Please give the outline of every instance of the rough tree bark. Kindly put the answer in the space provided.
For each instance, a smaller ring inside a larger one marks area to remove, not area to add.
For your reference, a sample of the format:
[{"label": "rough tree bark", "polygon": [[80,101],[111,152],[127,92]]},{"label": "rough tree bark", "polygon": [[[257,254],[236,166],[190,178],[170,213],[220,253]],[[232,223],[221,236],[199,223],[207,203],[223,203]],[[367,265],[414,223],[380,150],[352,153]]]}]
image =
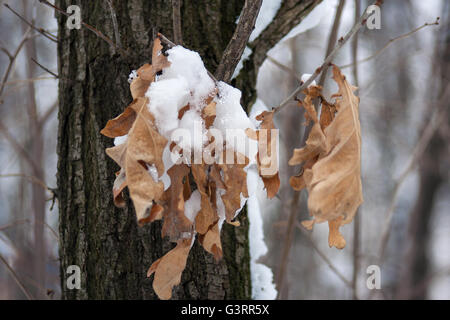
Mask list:
[{"label": "rough tree bark", "polygon": [[[112,188],[115,172],[119,168],[105,155],[104,148],[112,146],[113,142],[99,133],[109,119],[119,114],[132,101],[127,80],[129,72],[150,60],[153,31],[159,31],[169,37],[173,37],[171,1],[163,0],[96,1],[82,0],[57,0],[55,4],[64,10],[70,5],[80,5],[83,21],[95,27],[112,39],[120,39],[120,45],[126,54],[120,53],[87,29],[69,30],[66,26],[66,18],[57,13],[59,29],[58,61],[60,81],[59,86],[58,179],[58,196],[60,208],[60,251],[62,298],[67,299],[156,299],[151,280],[146,278],[146,271],[151,264],[174,245],[160,238],[161,225],[158,221],[138,229],[132,204],[128,201],[126,209],[115,209],[112,200]],[[196,243],[191,251],[180,285],[174,289],[172,299],[246,299],[251,297],[250,264],[247,214],[243,211],[239,216],[241,226],[236,228],[226,224],[222,232],[224,259],[218,263]],[[215,71],[226,47],[233,34],[244,0],[184,0],[181,7],[182,39],[185,46],[198,52],[211,72]],[[267,51],[307,14],[321,0],[285,0],[277,17],[253,44],[254,54],[240,73],[236,86],[243,90],[243,106],[248,107],[255,98],[256,75]],[[66,270],[69,265],[78,265],[81,269],[81,290],[69,290],[66,286]],[[114,14],[117,20],[117,28],[114,27]]]}]

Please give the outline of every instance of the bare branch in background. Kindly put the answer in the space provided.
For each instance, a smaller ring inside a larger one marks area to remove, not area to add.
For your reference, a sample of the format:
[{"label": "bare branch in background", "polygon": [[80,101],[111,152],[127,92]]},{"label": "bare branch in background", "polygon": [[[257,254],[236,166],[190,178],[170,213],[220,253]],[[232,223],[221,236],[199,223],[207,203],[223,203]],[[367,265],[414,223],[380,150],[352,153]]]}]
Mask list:
[{"label": "bare branch in background", "polygon": [[[329,36],[325,57],[327,57],[331,52],[336,44],[338,31],[339,29],[342,14],[345,3],[345,0],[340,0],[337,8],[332,28]],[[318,83],[321,86],[323,86],[325,82],[327,74],[328,69],[328,65],[324,65],[321,76]],[[354,22],[357,23],[357,20]]]},{"label": "bare branch in background", "polygon": [[58,79],[59,79],[59,76],[58,75],[47,68],[45,67],[34,59],[35,58],[31,58],[32,61],[41,68],[45,71],[53,76]]},{"label": "bare branch in background", "polygon": [[272,62],[274,65],[278,66],[281,70],[285,71],[298,80],[300,84],[302,82],[301,77],[301,76],[297,74],[297,72],[291,68],[283,64],[277,60],[272,57],[268,55],[267,57],[268,61]]},{"label": "bare branch in background", "polygon": [[54,193],[53,189],[47,186],[45,182],[40,179],[36,177],[27,175],[20,173],[13,173],[9,174],[0,174],[0,178],[17,177],[23,178],[29,181],[34,184],[41,186],[43,188],[53,194]]},{"label": "bare branch in background", "polygon": [[254,28],[259,11],[262,4],[262,0],[246,0],[237,25],[233,35],[224,52],[220,63],[215,73],[216,78],[225,82],[229,82],[242,55],[247,44],[249,38]]},{"label": "bare branch in background", "polygon": [[172,0],[172,10],[173,30],[174,42],[177,44],[182,45],[182,36],[181,15],[181,4],[182,0]]},{"label": "bare branch in background", "polygon": [[108,5],[111,13],[111,16],[113,27],[115,37],[116,45],[120,48],[122,48],[120,36],[117,19],[116,13],[112,4],[111,0],[107,0]]},{"label": "bare branch in background", "polygon": [[39,129],[43,129],[42,128],[47,122],[50,117],[55,111],[58,107],[58,101],[55,101],[47,110],[41,117],[39,120]]},{"label": "bare branch in background", "polygon": [[18,17],[27,25],[31,28],[37,31],[43,35],[43,36],[52,41],[57,43],[58,42],[57,37],[52,34],[44,29],[36,27],[33,23],[30,22],[17,12],[13,9],[7,4],[5,4],[3,5],[7,8]]},{"label": "bare branch in background", "polygon": [[[12,222],[5,225],[0,226],[0,231],[3,231],[22,224],[30,224],[35,223],[28,219],[20,219],[22,220],[17,220]],[[35,221],[38,223],[43,225],[48,228],[51,233],[55,238],[55,239],[59,241],[59,237],[57,233],[50,225],[45,222],[41,221]]]},{"label": "bare branch in background", "polygon": [[[358,299],[358,285],[359,260],[361,224],[361,209],[359,208],[353,220],[353,266],[352,283],[353,299]],[[352,40],[352,51],[351,49],[352,57],[352,61],[355,62],[357,61],[358,49],[358,34],[355,34]],[[359,88],[358,67],[356,63],[352,69],[353,76],[354,80],[354,85]],[[354,0],[355,8],[354,12],[354,16],[355,24],[360,14],[360,0]]]},{"label": "bare branch in background", "polygon": [[306,230],[298,221],[295,221],[295,225],[308,240],[308,241],[313,248],[329,267],[334,274],[340,279],[341,279],[346,286],[350,288],[352,288],[352,282],[347,279],[338,269],[329,259],[324,252],[320,250],[318,246],[315,243],[311,236],[311,232]]},{"label": "bare branch in background", "polygon": [[[81,25],[89,30],[105,41],[111,46],[121,53],[122,54],[126,56],[127,54],[124,50],[114,43],[111,39],[106,36],[100,31],[94,27],[82,21],[81,20]],[[61,14],[62,14],[67,17],[71,16],[66,12],[65,11],[46,0],[38,0],[39,2],[52,8]]]},{"label": "bare branch in background", "polygon": [[[276,113],[283,109],[292,100],[301,92],[311,84],[317,77],[321,73],[324,68],[330,64],[336,55],[345,43],[354,35],[355,35],[366,22],[370,14],[368,10],[366,9],[363,14],[358,21],[348,33],[343,37],[338,40],[338,43],[324,61],[320,67],[315,70],[314,74],[309,77],[302,85],[293,92],[282,102],[274,109],[275,114]],[[373,5],[378,5],[378,0],[377,2]]]},{"label": "bare branch in background", "polygon": [[381,264],[383,261],[389,237],[393,215],[394,215],[398,197],[400,188],[407,177],[412,171],[428,145],[433,135],[440,125],[445,119],[444,115],[446,111],[444,106],[447,106],[448,100],[450,97],[450,88],[448,85],[438,104],[437,109],[432,117],[431,117],[413,151],[407,165],[396,181],[393,189],[390,204],[385,214],[386,218],[382,232],[378,258]]},{"label": "bare branch in background", "polygon": [[39,176],[41,171],[41,170],[36,164],[34,160],[30,155],[21,145],[9,132],[7,128],[0,121],[0,134],[2,134],[11,145],[17,154],[23,158],[25,160],[26,160],[32,169],[35,175]]},{"label": "bare branch in background", "polygon": [[8,263],[6,259],[0,254],[0,261],[5,265],[7,269],[10,273],[12,277],[21,290],[27,298],[29,300],[33,300],[33,298],[29,291],[26,288],[14,270]]},{"label": "bare branch in background", "polygon": [[438,16],[435,21],[436,22],[430,23],[425,23],[421,26],[417,28],[412,30],[409,32],[389,40],[383,47],[378,50],[373,54],[365,58],[355,62],[341,66],[339,67],[342,69],[346,68],[369,61],[375,58],[379,55],[392,44],[397,41],[408,37],[421,30],[422,29],[430,26],[439,25],[439,21],[440,19]]},{"label": "bare branch in background", "polygon": [[18,55],[21,50],[26,42],[29,38],[28,36],[31,29],[30,27],[25,33],[15,51],[13,54],[9,54],[9,51],[8,54],[9,60],[10,60],[2,80],[0,88],[0,105],[3,102],[1,98],[6,84],[10,74],[11,70]]}]

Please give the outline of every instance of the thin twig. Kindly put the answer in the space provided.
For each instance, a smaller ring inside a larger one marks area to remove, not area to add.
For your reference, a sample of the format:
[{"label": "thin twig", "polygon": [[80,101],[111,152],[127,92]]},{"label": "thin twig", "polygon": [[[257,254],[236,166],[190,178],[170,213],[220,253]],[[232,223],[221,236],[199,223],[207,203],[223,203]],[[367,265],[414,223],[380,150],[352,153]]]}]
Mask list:
[{"label": "thin twig", "polygon": [[344,284],[350,288],[352,288],[352,282],[347,279],[329,259],[324,252],[322,252],[311,237],[311,233],[304,228],[298,221],[295,221],[295,224],[298,229],[300,229],[301,233],[305,235],[305,236],[308,240],[310,244],[313,248],[329,267],[338,277],[340,279],[344,282]]},{"label": "thin twig", "polygon": [[278,271],[277,278],[277,284],[278,294],[277,299],[281,299],[284,291],[285,281],[289,255],[293,239],[295,222],[297,211],[298,210],[297,205],[299,201],[300,197],[300,192],[296,192],[293,196],[289,215],[288,220],[288,227],[286,232],[286,236],[284,241],[280,264]]},{"label": "thin twig", "polygon": [[116,43],[116,45],[120,48],[122,48],[120,36],[117,19],[116,13],[112,4],[111,0],[107,0],[108,5],[111,13],[111,16],[113,27]]},{"label": "thin twig", "polygon": [[8,5],[9,4],[4,4],[4,6],[8,9],[14,14],[18,17],[26,24],[31,28],[37,31],[43,35],[43,36],[52,41],[57,43],[58,41],[57,39],[54,35],[42,28],[39,28],[22,16]]},{"label": "thin twig", "polygon": [[235,69],[240,60],[251,34],[254,28],[259,11],[262,4],[262,0],[246,0],[237,25],[232,37],[227,46],[222,56],[221,61],[215,73],[216,78],[222,81],[227,82],[231,79]]},{"label": "thin twig", "polygon": [[360,64],[371,60],[375,58],[379,55],[393,43],[397,41],[408,37],[426,27],[435,25],[439,25],[439,17],[437,17],[435,22],[431,23],[425,23],[421,26],[409,32],[389,40],[383,47],[378,50],[373,54],[367,57],[356,62],[352,62],[352,63],[340,66],[341,69],[347,68],[352,66],[355,64]]},{"label": "thin twig", "polygon": [[[361,222],[360,209],[359,207],[353,220],[353,266],[352,283],[353,299],[357,301],[358,295],[358,278],[359,266],[360,236]],[[358,34],[355,34],[352,40],[352,59],[355,63],[357,61],[358,49]],[[358,64],[355,64],[352,69],[353,73],[354,83],[356,87],[359,87],[358,68]],[[360,15],[360,0],[354,0],[355,7],[354,14],[355,23]]]},{"label": "thin twig", "polygon": [[285,71],[291,75],[299,81],[300,84],[302,81],[301,77],[291,68],[283,64],[277,60],[272,57],[268,55],[267,54],[267,59],[274,64],[284,71]]},{"label": "thin twig", "polygon": [[53,194],[54,193],[53,189],[47,186],[44,181],[36,177],[20,173],[14,173],[10,174],[0,174],[0,178],[17,177],[25,179],[31,182],[32,183],[40,186],[46,190]]},{"label": "thin twig", "polygon": [[46,111],[40,118],[39,120],[39,124],[38,125],[40,130],[43,126],[44,126],[50,117],[58,107],[58,100],[56,100]]},{"label": "thin twig", "polygon": [[[0,231],[4,231],[13,227],[23,224],[30,224],[33,222],[29,219],[21,219],[9,223],[5,225],[0,226]],[[36,222],[43,225],[49,229],[52,234],[55,238],[55,239],[59,241],[59,237],[56,231],[48,224],[44,221],[34,221]]]},{"label": "thin twig", "polygon": [[47,68],[45,67],[34,59],[35,58],[31,58],[32,61],[45,71],[53,76],[58,79],[59,79],[59,75],[58,75]]},{"label": "thin twig", "polygon": [[[128,55],[127,54],[124,50],[114,43],[111,39],[106,36],[100,31],[94,27],[82,21],[81,20],[81,25],[89,30],[105,41],[111,46],[120,52],[124,55]],[[46,0],[38,0],[39,2],[52,8],[61,14],[62,14],[67,17],[71,16],[66,12],[65,11]]]},{"label": "thin twig", "polygon": [[179,45],[182,45],[182,37],[181,16],[181,1],[183,0],[172,0],[172,16],[173,30],[174,42]]},{"label": "thin twig", "polygon": [[39,176],[41,172],[41,168],[39,168],[36,164],[34,160],[30,155],[13,136],[9,133],[8,129],[4,126],[2,122],[0,120],[0,134],[2,134],[11,145],[18,155],[19,155],[28,162],[33,170],[34,174],[37,176]]},{"label": "thin twig", "polygon": [[20,42],[15,51],[12,55],[10,53],[9,56],[9,60],[10,60],[4,75],[2,79],[2,82],[0,88],[0,104],[2,103],[1,98],[3,92],[7,81],[9,77],[11,70],[18,55],[25,43],[29,39],[28,35],[31,29],[32,28],[28,28]]},{"label": "thin twig", "polygon": [[29,291],[25,288],[24,284],[23,284],[18,276],[15,272],[13,268],[9,265],[6,259],[0,253],[0,260],[6,267],[11,274],[12,278],[14,279],[16,283],[22,291],[27,298],[29,300],[33,300],[33,298]]},{"label": "thin twig", "polygon": [[435,117],[431,116],[429,122],[426,126],[419,140],[414,149],[406,167],[399,176],[395,183],[392,193],[390,204],[384,216],[386,217],[382,234],[378,256],[380,265],[383,261],[389,237],[393,215],[394,215],[398,197],[400,188],[407,177],[412,171],[426,148],[436,130],[445,118],[443,115],[445,111],[444,105],[445,107],[450,95],[450,87],[447,87],[438,104],[438,107],[434,115]]},{"label": "thin twig", "polygon": [[[339,28],[341,18],[343,10],[345,4],[345,0],[340,0],[337,8],[336,11],[335,17],[332,28],[330,33],[325,56],[326,57],[330,54],[332,50],[335,46],[337,40],[337,36]],[[322,86],[324,85],[327,74],[328,68],[328,64],[324,66],[318,85]]]},{"label": "thin twig", "polygon": [[[293,92],[282,102],[278,106],[273,109],[275,113],[279,112],[301,92],[311,84],[317,77],[321,73],[325,66],[328,66],[342,47],[353,35],[357,33],[360,29],[366,22],[370,14],[368,10],[366,9],[363,15],[359,19],[358,21],[347,34],[339,39],[337,44],[335,47],[327,57],[319,68],[317,68],[313,74],[299,87]],[[378,1],[373,5],[379,5]]]}]

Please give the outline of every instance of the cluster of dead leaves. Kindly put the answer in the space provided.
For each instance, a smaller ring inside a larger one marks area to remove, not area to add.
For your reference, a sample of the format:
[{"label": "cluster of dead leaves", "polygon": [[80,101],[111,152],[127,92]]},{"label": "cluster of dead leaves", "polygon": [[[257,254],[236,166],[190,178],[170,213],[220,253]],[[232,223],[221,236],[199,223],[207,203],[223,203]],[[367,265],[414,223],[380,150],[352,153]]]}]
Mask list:
[{"label": "cluster of dead leaves", "polygon": [[[303,164],[301,172],[297,175],[290,178],[290,184],[296,190],[308,189],[308,207],[310,215],[315,219],[302,222],[303,226],[311,230],[314,224],[328,221],[329,227],[329,246],[341,249],[345,247],[345,240],[339,231],[340,226],[351,222],[359,206],[363,201],[360,175],[361,133],[359,117],[359,99],[354,93],[355,88],[348,83],[337,66],[333,66],[333,77],[339,88],[338,92],[331,97],[336,99],[334,104],[327,102],[321,95],[321,86],[310,86],[304,92],[306,96],[299,104],[306,109],[305,118],[314,122],[304,147],[299,149],[295,149],[289,162],[291,166]],[[317,98],[321,99],[322,105],[320,118],[319,120],[312,101]]]},{"label": "cluster of dead leaves", "polygon": [[[130,85],[133,101],[119,116],[109,121],[101,132],[105,136],[113,138],[128,135],[125,143],[106,149],[106,152],[121,168],[116,177],[113,188],[114,203],[120,207],[124,207],[123,190],[127,187],[136,212],[139,225],[162,219],[162,237],[167,237],[177,245],[173,249],[152,264],[147,273],[148,277],[154,273],[153,289],[161,299],[170,299],[173,286],[179,284],[189,252],[196,235],[203,248],[218,260],[222,257],[222,247],[220,237],[220,226],[223,220],[236,226],[240,224],[235,220],[235,214],[241,207],[241,196],[248,197],[246,174],[244,168],[248,163],[248,159],[242,164],[193,164],[189,165],[182,163],[173,166],[166,171],[171,180],[170,186],[165,190],[161,177],[165,171],[162,155],[169,141],[158,132],[154,117],[147,107],[149,101],[145,94],[157,74],[171,65],[166,55],[162,53],[163,48],[158,38],[154,41],[152,64],[146,64],[137,70],[137,76]],[[193,192],[191,188],[194,183],[201,197],[201,208],[192,222],[184,213],[185,202],[189,200]],[[205,106],[202,110],[202,116],[207,129],[211,126],[216,116],[215,109],[216,103],[212,100],[217,91],[205,99]],[[182,118],[183,114],[191,108],[189,104],[179,110],[178,119]],[[181,151],[179,146],[172,142],[169,147],[171,151],[176,150]],[[221,218],[218,206],[220,196],[224,209]],[[235,157],[243,156],[234,152]],[[226,144],[223,149],[226,153]]]}]

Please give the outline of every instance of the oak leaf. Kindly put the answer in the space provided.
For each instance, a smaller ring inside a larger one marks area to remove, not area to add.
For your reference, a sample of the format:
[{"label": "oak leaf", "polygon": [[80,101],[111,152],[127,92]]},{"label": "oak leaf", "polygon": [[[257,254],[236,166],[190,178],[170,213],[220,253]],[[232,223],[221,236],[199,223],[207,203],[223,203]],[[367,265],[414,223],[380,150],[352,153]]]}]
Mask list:
[{"label": "oak leaf", "polygon": [[290,179],[291,185],[296,189],[306,186],[308,193],[308,206],[310,215],[314,216],[314,220],[303,224],[310,229],[313,224],[328,221],[329,227],[329,245],[342,249],[345,245],[345,241],[339,231],[340,226],[351,222],[359,206],[363,201],[360,173],[361,167],[361,132],[359,118],[359,98],[353,93],[356,88],[350,85],[337,67],[333,65],[333,78],[339,86],[338,94],[332,95],[337,98],[334,104],[323,102],[321,120],[317,120],[317,115],[312,104],[312,99],[321,95],[314,91],[306,91],[306,97],[302,104],[305,108],[308,116],[314,124],[306,142],[306,146],[300,149],[295,149],[292,157],[289,161],[290,166],[305,163],[303,174]]},{"label": "oak leaf", "polygon": [[171,250],[152,264],[147,273],[147,277],[150,277],[154,272],[153,288],[158,297],[163,300],[167,300],[171,298],[172,294],[172,290],[174,286],[179,284],[181,280],[181,275],[186,265],[187,258],[191,247],[192,239],[184,239],[178,241],[176,247]]},{"label": "oak leaf", "polygon": [[[277,193],[280,186],[280,182],[278,168],[278,159],[277,155],[274,156],[277,150],[273,150],[276,145],[276,137],[272,137],[273,130],[276,130],[275,126],[273,122],[274,111],[264,111],[256,116],[256,120],[261,121],[260,129],[255,131],[247,128],[246,133],[248,137],[254,140],[258,140],[258,151],[256,156],[259,175],[262,179],[269,199],[273,198]],[[275,163],[271,162],[275,159]],[[276,167],[276,171],[272,169]]]}]

